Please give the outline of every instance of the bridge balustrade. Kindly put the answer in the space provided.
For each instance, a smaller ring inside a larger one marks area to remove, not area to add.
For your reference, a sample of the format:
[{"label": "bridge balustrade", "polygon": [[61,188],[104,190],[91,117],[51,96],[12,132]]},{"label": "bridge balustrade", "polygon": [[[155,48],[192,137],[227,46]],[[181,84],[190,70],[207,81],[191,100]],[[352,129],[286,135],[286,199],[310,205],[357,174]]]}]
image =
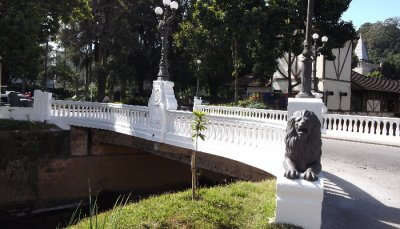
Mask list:
[{"label": "bridge balustrade", "polygon": [[325,137],[366,142],[377,143],[400,146],[400,119],[398,118],[379,117],[371,116],[343,115],[339,114],[324,114],[323,119],[323,132]]},{"label": "bridge balustrade", "polygon": [[236,117],[245,119],[264,120],[268,120],[268,122],[272,122],[279,123],[286,125],[287,117],[287,111],[276,110],[256,109],[236,107],[217,106],[195,105],[195,109],[206,113],[215,115],[219,116],[223,116]]},{"label": "bridge balustrade", "polygon": [[139,137],[142,136],[148,137],[147,130],[149,126],[149,109],[145,106],[136,106],[120,104],[99,103],[93,102],[83,102],[67,101],[53,100],[51,104],[50,117],[56,124],[65,125],[73,125],[110,130],[128,134]]},{"label": "bridge balustrade", "polygon": [[[205,132],[205,141],[198,141],[198,149],[203,152],[210,153],[246,163],[269,172],[275,175],[280,174],[281,162],[283,159],[284,146],[283,141],[285,135],[285,131],[282,125],[278,125],[274,123],[260,122],[253,120],[245,120],[241,118],[231,117],[224,117],[216,115],[207,115],[207,128]],[[165,139],[166,143],[193,149],[192,130],[191,128],[194,117],[193,112],[177,111],[168,111],[168,122],[166,137]]]},{"label": "bridge balustrade", "polygon": [[[330,114],[324,113],[322,121],[322,136],[326,138],[333,138],[337,139],[357,141],[384,144],[400,146],[400,118],[393,118],[369,116],[346,115],[336,114]],[[207,114],[217,115],[215,116],[233,117],[250,120],[258,120],[262,122],[275,123],[286,127],[287,117],[287,111],[244,108],[218,106],[196,105],[195,110],[203,111]]]},{"label": "bridge balustrade", "polygon": [[[72,125],[93,128],[104,129],[156,141],[160,141],[164,143],[191,149],[194,149],[194,141],[192,138],[192,125],[194,118],[193,112],[173,110],[168,110],[165,131],[165,138],[153,139],[152,131],[156,128],[163,129],[162,127],[152,126],[150,118],[150,111],[148,107],[144,106],[135,106],[119,104],[113,104],[90,102],[82,102],[51,100],[50,117],[51,121],[59,125],[63,125],[67,126]],[[281,165],[284,149],[283,141],[285,133],[284,126],[280,123],[276,121],[267,121],[261,122],[256,119],[247,119],[243,117],[216,115],[207,115],[207,128],[204,133],[206,137],[205,141],[198,141],[198,149],[203,152],[225,157],[233,160],[237,160],[267,171],[275,175],[282,173],[281,169]],[[283,114],[273,113],[281,119],[285,118]],[[252,115],[261,117],[261,113],[252,113]]]}]

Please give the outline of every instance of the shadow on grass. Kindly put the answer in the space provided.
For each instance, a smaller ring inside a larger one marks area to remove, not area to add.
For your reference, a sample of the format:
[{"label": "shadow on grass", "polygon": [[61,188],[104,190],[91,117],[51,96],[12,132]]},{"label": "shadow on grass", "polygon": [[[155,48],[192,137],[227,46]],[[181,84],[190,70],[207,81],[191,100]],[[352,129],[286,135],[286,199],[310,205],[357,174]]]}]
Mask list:
[{"label": "shadow on grass", "polygon": [[349,182],[328,172],[324,172],[323,175],[325,180],[323,208],[322,211],[322,229],[339,229],[372,228],[387,229],[398,228],[400,224],[400,209],[386,206],[363,190]]}]

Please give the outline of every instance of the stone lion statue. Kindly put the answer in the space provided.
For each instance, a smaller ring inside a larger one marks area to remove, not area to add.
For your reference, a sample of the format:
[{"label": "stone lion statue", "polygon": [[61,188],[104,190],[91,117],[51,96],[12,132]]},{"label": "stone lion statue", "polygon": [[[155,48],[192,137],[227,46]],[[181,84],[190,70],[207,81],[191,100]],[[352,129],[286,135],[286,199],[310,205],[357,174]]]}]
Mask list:
[{"label": "stone lion statue", "polygon": [[285,171],[284,176],[290,179],[296,179],[302,177],[306,180],[311,181],[316,181],[321,170],[321,148],[322,144],[321,137],[321,124],[317,116],[312,112],[307,110],[295,111],[293,115],[289,120],[287,125],[285,141],[286,147],[284,166]]}]

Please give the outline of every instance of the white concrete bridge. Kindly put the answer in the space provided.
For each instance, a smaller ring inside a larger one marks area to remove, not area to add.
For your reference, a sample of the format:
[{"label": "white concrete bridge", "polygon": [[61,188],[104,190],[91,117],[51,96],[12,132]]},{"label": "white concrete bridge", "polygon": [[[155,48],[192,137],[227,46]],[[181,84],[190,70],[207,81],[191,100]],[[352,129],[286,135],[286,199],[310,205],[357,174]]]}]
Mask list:
[{"label": "white concrete bridge", "polygon": [[[323,196],[323,183],[321,179],[314,183],[303,181],[289,181],[282,178],[283,172],[284,140],[288,111],[264,110],[213,106],[195,105],[194,109],[205,112],[208,121],[205,133],[206,139],[198,143],[198,151],[237,161],[270,173],[278,178],[278,188],[277,195],[278,203],[277,218],[281,215],[296,215],[294,221],[286,220],[290,223],[299,224],[307,228],[318,228],[321,223],[319,219],[310,220],[309,215],[320,214],[321,205]],[[193,116],[192,112],[177,110],[177,104],[172,90],[173,84],[167,81],[154,81],[153,92],[148,106],[137,106],[118,104],[112,104],[53,100],[51,94],[38,91],[35,92],[34,108],[0,108],[0,118],[9,118],[19,120],[29,120],[44,121],[56,124],[65,129],[74,126],[102,129],[189,149],[194,149],[191,126]],[[328,114],[323,114],[323,137],[400,146],[400,119],[375,117]],[[284,205],[291,204],[297,201],[293,198],[294,192],[306,201],[310,201],[311,205],[320,205],[312,212],[299,214],[295,212],[279,212],[279,209],[294,209]]]}]

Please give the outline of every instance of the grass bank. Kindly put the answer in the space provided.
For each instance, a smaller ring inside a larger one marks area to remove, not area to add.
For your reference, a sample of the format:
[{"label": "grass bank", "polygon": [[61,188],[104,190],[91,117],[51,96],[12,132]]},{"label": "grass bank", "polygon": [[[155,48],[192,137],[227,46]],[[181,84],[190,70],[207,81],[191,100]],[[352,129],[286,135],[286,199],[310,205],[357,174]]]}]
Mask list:
[{"label": "grass bank", "polygon": [[249,182],[239,182],[228,185],[199,189],[200,199],[196,201],[191,201],[191,191],[189,190],[182,192],[151,197],[135,203],[129,204],[124,204],[115,207],[111,210],[82,220],[75,225],[68,227],[73,229],[88,228],[244,228],[248,229],[253,228],[289,228],[291,227],[280,225],[268,225],[268,219],[274,216],[275,208],[275,180],[268,180],[259,183]]}]

